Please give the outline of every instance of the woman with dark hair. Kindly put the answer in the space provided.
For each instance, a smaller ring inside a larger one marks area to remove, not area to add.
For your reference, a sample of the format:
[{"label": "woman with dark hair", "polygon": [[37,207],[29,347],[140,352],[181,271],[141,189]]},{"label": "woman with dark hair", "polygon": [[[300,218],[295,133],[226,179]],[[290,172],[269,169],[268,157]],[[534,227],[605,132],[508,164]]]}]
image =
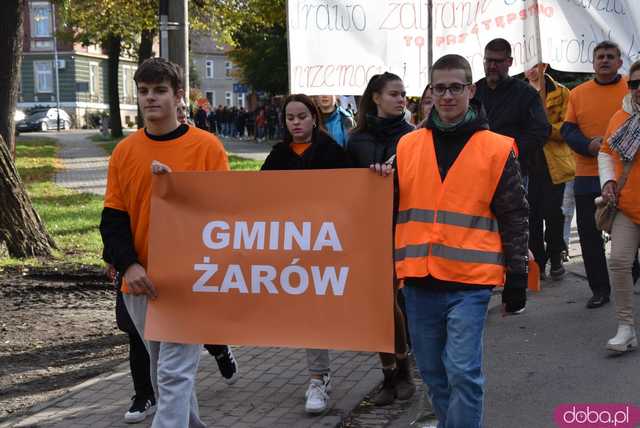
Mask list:
[{"label": "woman with dark hair", "polygon": [[[294,94],[286,98],[283,108],[284,112],[284,137],[282,142],[275,145],[262,166],[261,170],[294,170],[347,168],[351,165],[348,156],[342,147],[335,142],[324,129],[320,115],[315,104],[308,96],[301,94]],[[321,413],[327,408],[330,389],[330,363],[328,350],[307,349],[307,361],[311,379],[305,395],[306,400],[305,409],[307,413]]]},{"label": "woman with dark hair", "polygon": [[425,88],[421,97],[418,112],[419,116],[416,127],[419,128],[423,127],[427,121],[434,104],[433,93],[430,85],[427,85]]},{"label": "woman with dark hair", "polygon": [[[348,140],[348,151],[354,167],[368,168],[372,165],[392,162],[396,152],[396,146],[402,136],[414,130],[413,126],[406,121],[404,114],[406,102],[406,95],[403,82],[397,75],[386,72],[371,78],[359,104],[357,123]],[[402,298],[397,291],[398,285],[394,279],[395,309],[395,354],[380,353],[384,378],[381,388],[373,399],[374,404],[381,406],[391,404],[395,399],[408,400],[416,390],[410,371],[408,356],[407,333],[405,318],[397,300]]]}]

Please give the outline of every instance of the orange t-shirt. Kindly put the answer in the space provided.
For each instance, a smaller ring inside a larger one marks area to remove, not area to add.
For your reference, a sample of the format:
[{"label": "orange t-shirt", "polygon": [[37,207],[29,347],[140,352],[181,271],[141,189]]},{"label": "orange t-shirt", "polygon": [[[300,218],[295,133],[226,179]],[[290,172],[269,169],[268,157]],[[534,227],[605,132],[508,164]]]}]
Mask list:
[{"label": "orange t-shirt", "polygon": [[[174,171],[229,171],[228,159],[223,146],[217,138],[210,133],[190,126],[188,131],[180,137],[166,141],[155,141],[146,136],[142,128],[122,140],[113,151],[109,164],[104,207],[127,212],[130,217],[131,230],[138,259],[142,266],[147,268],[148,258],[148,238],[151,184],[152,179],[151,166],[152,161],[156,160],[168,166]],[[123,293],[128,291],[126,284],[123,284]]]},{"label": "orange t-shirt", "polygon": [[290,147],[298,156],[302,156],[305,151],[311,146],[311,143],[290,143]]},{"label": "orange t-shirt", "polygon": [[[571,90],[565,121],[577,124],[583,134],[589,139],[605,135],[609,121],[616,111],[621,108],[623,98],[628,93],[627,78],[623,77],[617,83],[608,85],[601,85],[592,80],[586,82]],[[576,166],[576,176],[598,176],[597,158],[584,156],[575,152]]]},{"label": "orange t-shirt", "polygon": [[[637,160],[634,160],[628,175],[626,183],[620,193],[618,203],[618,208],[636,224],[640,224],[640,167]],[[612,117],[606,132],[605,141],[601,148],[601,152],[608,153],[614,159],[615,165],[615,174],[618,181],[623,172],[623,164],[618,153],[610,148],[609,143],[609,137],[631,116],[621,109]]]}]

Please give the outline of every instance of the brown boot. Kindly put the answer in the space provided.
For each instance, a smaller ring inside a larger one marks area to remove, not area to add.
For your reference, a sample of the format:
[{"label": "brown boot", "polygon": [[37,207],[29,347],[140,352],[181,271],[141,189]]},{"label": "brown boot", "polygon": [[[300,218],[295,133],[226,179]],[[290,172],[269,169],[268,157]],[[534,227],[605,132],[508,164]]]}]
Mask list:
[{"label": "brown boot", "polygon": [[403,359],[397,359],[397,371],[395,381],[395,385],[396,395],[399,400],[407,400],[411,398],[415,392],[416,388],[411,373],[409,359],[408,357]]},{"label": "brown boot", "polygon": [[373,398],[373,403],[377,406],[383,406],[391,404],[395,399],[396,395],[395,380],[396,373],[396,369],[383,369],[384,379],[380,389]]}]

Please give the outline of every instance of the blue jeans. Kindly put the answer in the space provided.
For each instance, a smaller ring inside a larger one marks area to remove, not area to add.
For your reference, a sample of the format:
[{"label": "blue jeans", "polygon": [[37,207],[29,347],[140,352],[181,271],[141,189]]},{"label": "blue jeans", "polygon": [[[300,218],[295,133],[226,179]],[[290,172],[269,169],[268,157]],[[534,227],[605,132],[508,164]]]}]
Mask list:
[{"label": "blue jeans", "polygon": [[411,339],[419,371],[423,380],[428,385],[428,392],[438,419],[438,428],[477,428],[481,426],[483,407],[484,379],[482,365],[483,336],[489,301],[492,293],[490,289],[482,289],[467,291],[435,291],[419,286],[408,285],[404,288],[406,309]]}]

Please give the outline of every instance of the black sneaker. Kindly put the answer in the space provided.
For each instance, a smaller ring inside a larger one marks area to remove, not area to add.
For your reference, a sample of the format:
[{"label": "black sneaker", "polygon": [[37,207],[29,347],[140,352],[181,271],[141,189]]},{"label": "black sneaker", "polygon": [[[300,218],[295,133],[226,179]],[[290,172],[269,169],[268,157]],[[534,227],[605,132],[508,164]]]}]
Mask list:
[{"label": "black sneaker", "polygon": [[144,397],[132,396],[132,404],[129,410],[125,413],[124,418],[125,422],[130,424],[142,422],[147,416],[151,415],[155,412],[156,408],[156,402],[154,397],[148,398]]},{"label": "black sneaker", "polygon": [[561,280],[564,276],[566,272],[566,271],[562,264],[560,264],[560,265],[556,267],[552,266],[550,271],[550,275],[552,279],[552,280],[557,281]]},{"label": "black sneaker", "polygon": [[230,385],[234,384],[238,379],[239,372],[237,363],[232,351],[229,346],[224,346],[222,351],[214,356],[218,365],[220,372],[223,377],[225,382]]}]

